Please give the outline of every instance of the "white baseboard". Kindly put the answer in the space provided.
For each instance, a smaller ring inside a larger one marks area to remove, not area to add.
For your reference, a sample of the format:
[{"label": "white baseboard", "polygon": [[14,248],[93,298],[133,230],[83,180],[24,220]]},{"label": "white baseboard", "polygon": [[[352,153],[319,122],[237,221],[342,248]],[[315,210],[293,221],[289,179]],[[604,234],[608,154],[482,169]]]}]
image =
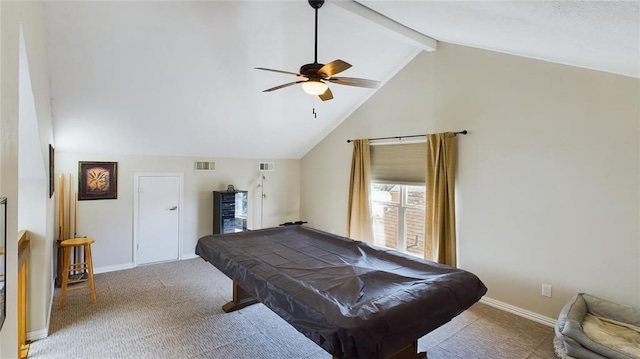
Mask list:
[{"label": "white baseboard", "polygon": [[122,264],[110,266],[95,268],[94,269],[94,274],[97,274],[110,272],[128,269],[134,268],[135,267],[133,263],[125,263],[127,264]]},{"label": "white baseboard", "polygon": [[48,335],[48,330],[49,329],[46,328],[35,331],[29,332],[27,334],[27,341],[32,341],[46,338]]},{"label": "white baseboard", "polygon": [[48,329],[50,326],[50,321],[53,304],[54,293],[55,289],[55,281],[53,278],[51,281],[51,294],[50,301],[48,307],[48,316],[47,316],[45,328],[27,333],[26,336],[27,341],[33,341],[41,339],[48,337]]},{"label": "white baseboard", "polygon": [[488,305],[522,317],[551,327],[555,327],[556,319],[551,318],[517,307],[490,298],[484,297],[480,301],[480,302]]},{"label": "white baseboard", "polygon": [[[122,264],[110,266],[95,268],[94,269],[94,274],[106,273],[111,272],[122,270],[131,269],[137,267],[132,263],[124,263],[126,264]],[[187,260],[196,258],[200,258],[200,256],[194,253],[190,254],[182,255],[182,257],[178,260]]]}]

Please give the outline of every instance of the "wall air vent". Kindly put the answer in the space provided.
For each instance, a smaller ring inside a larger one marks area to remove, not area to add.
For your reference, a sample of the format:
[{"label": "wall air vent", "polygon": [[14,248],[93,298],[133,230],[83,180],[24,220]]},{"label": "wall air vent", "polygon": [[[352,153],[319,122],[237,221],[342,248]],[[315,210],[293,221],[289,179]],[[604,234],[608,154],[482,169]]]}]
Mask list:
[{"label": "wall air vent", "polygon": [[216,167],[216,162],[199,161],[195,161],[194,164],[194,170],[197,171],[215,171]]},{"label": "wall air vent", "polygon": [[264,172],[269,172],[274,171],[274,163],[272,162],[260,162],[259,165],[259,171]]}]

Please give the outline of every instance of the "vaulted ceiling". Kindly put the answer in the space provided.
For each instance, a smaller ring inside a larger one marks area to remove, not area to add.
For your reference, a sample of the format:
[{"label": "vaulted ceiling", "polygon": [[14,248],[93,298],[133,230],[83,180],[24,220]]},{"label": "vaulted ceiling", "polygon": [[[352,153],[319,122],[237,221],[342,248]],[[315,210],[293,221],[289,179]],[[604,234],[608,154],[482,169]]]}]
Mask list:
[{"label": "vaulted ceiling", "polygon": [[[304,93],[299,84],[265,94],[262,90],[298,79],[291,75],[255,70],[260,66],[298,73],[300,66],[314,61],[314,11],[306,1],[58,1],[46,2],[50,72],[55,141],[58,150],[105,153],[270,159],[300,158],[377,90],[330,84],[335,99],[325,102]],[[467,1],[360,1],[328,1],[319,11],[318,61],[324,63],[340,58],[354,66],[338,75],[378,80],[384,84],[419,52],[429,48],[428,38],[640,78],[640,1],[634,1]]]}]

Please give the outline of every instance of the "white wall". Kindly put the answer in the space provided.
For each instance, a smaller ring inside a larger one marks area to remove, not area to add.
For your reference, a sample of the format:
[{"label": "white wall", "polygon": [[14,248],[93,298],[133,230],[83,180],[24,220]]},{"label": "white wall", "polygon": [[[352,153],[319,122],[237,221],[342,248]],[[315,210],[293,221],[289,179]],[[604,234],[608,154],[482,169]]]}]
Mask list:
[{"label": "white wall", "polygon": [[[556,318],[563,304],[577,292],[585,292],[630,305],[640,304],[639,167],[639,149],[640,87],[637,79],[470,48],[441,43],[437,52],[421,54],[302,159],[301,170],[301,214],[315,227],[341,234],[345,234],[347,193],[352,146],[345,141],[351,139],[469,130],[469,135],[459,137],[457,196],[459,256],[459,266],[478,275],[487,285],[489,298],[550,318]],[[553,285],[553,297],[549,299],[540,295],[542,282]]]},{"label": "white wall", "polygon": [[28,272],[28,290],[27,295],[28,305],[27,328],[28,338],[45,336],[48,328],[52,292],[53,262],[53,243],[47,236],[48,230],[46,220],[47,216],[48,180],[40,179],[21,179],[19,181],[19,203],[18,210],[19,218],[18,229],[28,229],[30,244],[30,258]]},{"label": "white wall", "polygon": [[[118,198],[114,200],[102,200],[78,201],[78,236],[85,235],[95,237],[97,242],[92,246],[94,265],[97,272],[128,268],[133,265],[133,194],[135,173],[168,172],[184,174],[183,245],[181,252],[182,257],[193,257],[197,241],[200,237],[212,233],[213,202],[212,191],[226,189],[228,184],[233,184],[236,189],[250,191],[248,228],[260,228],[260,211],[258,182],[261,176],[258,170],[258,160],[238,159],[194,158],[162,156],[147,156],[113,155],[67,152],[58,151],[56,155],[56,179],[63,173],[67,176],[72,175],[73,192],[77,191],[78,161],[107,161],[118,162]],[[275,164],[275,172],[265,172],[264,186],[266,197],[263,204],[264,214],[264,227],[275,226],[282,222],[299,220],[299,187],[300,183],[299,170],[299,160],[272,160]],[[196,161],[216,161],[216,172],[195,172],[192,164]]]},{"label": "white wall", "polygon": [[[28,198],[19,195],[19,191],[31,190],[46,193],[48,186],[45,180],[21,182],[18,177],[19,105],[19,77],[21,23],[29,62],[29,75],[37,123],[40,146],[39,152],[42,158],[47,158],[48,144],[53,142],[49,89],[49,79],[47,67],[45,19],[42,2],[1,1],[0,6],[0,195],[8,198],[7,249],[7,318],[0,334],[0,358],[17,358],[17,320],[16,316],[17,240],[19,209],[27,208],[19,206],[19,197]],[[40,331],[46,328],[51,292],[51,278],[47,278],[51,271],[51,257],[53,238],[53,200],[43,195],[38,201],[30,203],[27,207],[38,208],[38,219],[25,224],[37,223],[39,232],[35,239],[35,250],[31,254],[29,273],[30,282],[27,294],[29,298],[28,310],[30,315],[27,331]]]},{"label": "white wall", "polygon": [[[43,153],[43,148],[48,149],[48,143],[51,139],[51,127],[47,125],[47,121],[51,121],[48,106],[48,99],[44,98],[46,105],[40,117],[46,120],[39,124],[38,116],[30,72],[29,56],[27,52],[25,38],[21,36],[20,46],[19,87],[18,168],[19,186],[18,203],[18,230],[24,229],[29,231],[30,248],[30,257],[34,259],[32,266],[38,270],[27,270],[28,279],[27,284],[27,305],[28,311],[27,322],[28,340],[46,335],[49,319],[51,301],[47,299],[52,297],[52,286],[51,278],[53,277],[52,258],[53,249],[51,223],[51,208],[47,208],[53,201],[49,201],[48,162],[48,153]],[[37,60],[33,60],[34,64],[43,64]],[[34,69],[36,75],[38,69]]]}]

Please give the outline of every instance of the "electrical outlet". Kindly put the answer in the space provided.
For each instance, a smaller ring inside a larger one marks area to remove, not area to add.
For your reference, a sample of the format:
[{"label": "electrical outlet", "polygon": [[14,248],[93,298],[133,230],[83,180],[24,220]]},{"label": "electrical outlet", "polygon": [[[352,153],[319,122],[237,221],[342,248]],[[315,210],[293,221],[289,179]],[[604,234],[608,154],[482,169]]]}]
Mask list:
[{"label": "electrical outlet", "polygon": [[552,286],[549,284],[544,284],[543,282],[542,287],[542,296],[548,297],[551,298],[552,296]]}]

